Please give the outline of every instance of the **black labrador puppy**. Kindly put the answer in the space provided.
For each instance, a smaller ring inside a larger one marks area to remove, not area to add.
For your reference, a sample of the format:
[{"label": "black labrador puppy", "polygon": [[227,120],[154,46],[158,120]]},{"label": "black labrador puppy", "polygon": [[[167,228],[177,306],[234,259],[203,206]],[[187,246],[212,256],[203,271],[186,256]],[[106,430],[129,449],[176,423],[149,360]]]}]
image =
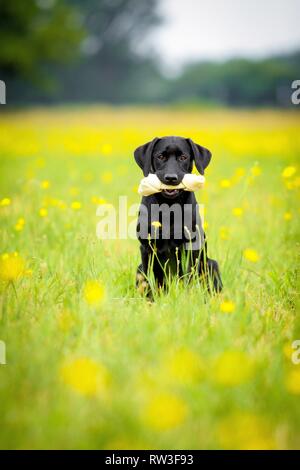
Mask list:
[{"label": "black labrador puppy", "polygon": [[[152,269],[157,286],[163,287],[166,283],[166,279],[171,275],[176,274],[180,276],[198,273],[207,283],[208,290],[221,291],[222,285],[218,264],[216,261],[207,257],[207,245],[199,214],[199,209],[194,192],[174,188],[165,190],[148,196],[143,196],[139,212],[137,228],[137,235],[140,242],[141,262],[137,271],[136,285],[140,292],[150,294],[149,286],[146,278]],[[160,181],[165,184],[175,186],[181,183],[185,174],[191,173],[194,162],[200,174],[204,176],[204,171],[211,159],[211,152],[203,147],[186,138],[170,136],[169,137],[157,138],[137,148],[134,153],[135,159],[146,177],[151,173],[156,174]]]}]

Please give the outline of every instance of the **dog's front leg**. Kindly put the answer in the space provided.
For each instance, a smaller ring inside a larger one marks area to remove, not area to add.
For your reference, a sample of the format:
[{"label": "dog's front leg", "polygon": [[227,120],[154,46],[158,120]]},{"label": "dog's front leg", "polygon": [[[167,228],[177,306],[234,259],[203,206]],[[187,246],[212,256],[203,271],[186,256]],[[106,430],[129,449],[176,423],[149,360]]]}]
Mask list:
[{"label": "dog's front leg", "polygon": [[141,259],[142,263],[138,266],[136,282],[136,286],[141,293],[146,293],[149,297],[151,294],[151,290],[150,285],[147,279],[147,276],[153,276],[154,282],[157,287],[163,287],[165,284],[165,274],[164,265],[167,264],[167,258],[163,254],[155,251],[148,246],[141,244],[140,248],[141,254]]},{"label": "dog's front leg", "polygon": [[204,279],[206,284],[209,291],[212,292],[218,293],[222,291],[223,285],[219,268],[219,266],[216,260],[207,257],[207,244],[206,241],[200,257],[199,270],[200,276]]},{"label": "dog's front leg", "polygon": [[142,244],[140,245],[141,257],[141,264],[138,266],[136,276],[136,287],[140,294],[146,295],[149,296],[151,291],[150,292],[150,287],[146,277],[147,276],[150,257],[150,254],[148,249]]}]

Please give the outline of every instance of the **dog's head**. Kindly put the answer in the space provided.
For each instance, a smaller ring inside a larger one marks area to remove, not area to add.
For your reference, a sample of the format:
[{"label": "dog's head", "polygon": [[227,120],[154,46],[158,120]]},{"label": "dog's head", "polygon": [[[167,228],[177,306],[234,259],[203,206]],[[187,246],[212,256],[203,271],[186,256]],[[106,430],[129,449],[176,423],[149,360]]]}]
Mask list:
[{"label": "dog's head", "polygon": [[[190,139],[172,136],[157,138],[139,147],[135,150],[134,155],[136,161],[143,171],[145,177],[150,173],[155,173],[162,183],[174,186],[180,184],[185,174],[191,173],[194,162],[199,173],[203,175],[205,169],[208,165],[211,159],[211,152],[207,149],[195,143]],[[168,198],[174,198],[182,191],[179,189],[171,189],[161,192]]]}]

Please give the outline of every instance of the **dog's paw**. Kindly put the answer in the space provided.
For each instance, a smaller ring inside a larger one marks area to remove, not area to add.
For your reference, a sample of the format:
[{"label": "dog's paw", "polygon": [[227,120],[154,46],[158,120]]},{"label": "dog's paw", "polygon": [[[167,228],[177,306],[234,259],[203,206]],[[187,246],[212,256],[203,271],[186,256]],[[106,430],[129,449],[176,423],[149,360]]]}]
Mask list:
[{"label": "dog's paw", "polygon": [[222,291],[223,287],[219,267],[217,261],[216,261],[212,259],[208,259],[208,269],[209,275],[213,284],[213,289],[214,293],[219,293]]},{"label": "dog's paw", "polygon": [[145,277],[141,272],[137,272],[136,277],[136,287],[138,291],[141,295],[148,295],[150,291],[150,287],[148,282]]}]

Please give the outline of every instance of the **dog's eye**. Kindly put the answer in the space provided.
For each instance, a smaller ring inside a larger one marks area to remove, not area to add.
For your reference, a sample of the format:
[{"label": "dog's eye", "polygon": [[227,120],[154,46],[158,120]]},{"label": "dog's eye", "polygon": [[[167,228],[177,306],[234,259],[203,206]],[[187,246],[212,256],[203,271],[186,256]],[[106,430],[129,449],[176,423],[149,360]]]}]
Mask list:
[{"label": "dog's eye", "polygon": [[183,161],[187,160],[187,156],[183,154],[178,157],[179,161]]},{"label": "dog's eye", "polygon": [[156,157],[157,159],[161,161],[164,161],[168,158],[166,156],[162,154],[158,154]]}]

